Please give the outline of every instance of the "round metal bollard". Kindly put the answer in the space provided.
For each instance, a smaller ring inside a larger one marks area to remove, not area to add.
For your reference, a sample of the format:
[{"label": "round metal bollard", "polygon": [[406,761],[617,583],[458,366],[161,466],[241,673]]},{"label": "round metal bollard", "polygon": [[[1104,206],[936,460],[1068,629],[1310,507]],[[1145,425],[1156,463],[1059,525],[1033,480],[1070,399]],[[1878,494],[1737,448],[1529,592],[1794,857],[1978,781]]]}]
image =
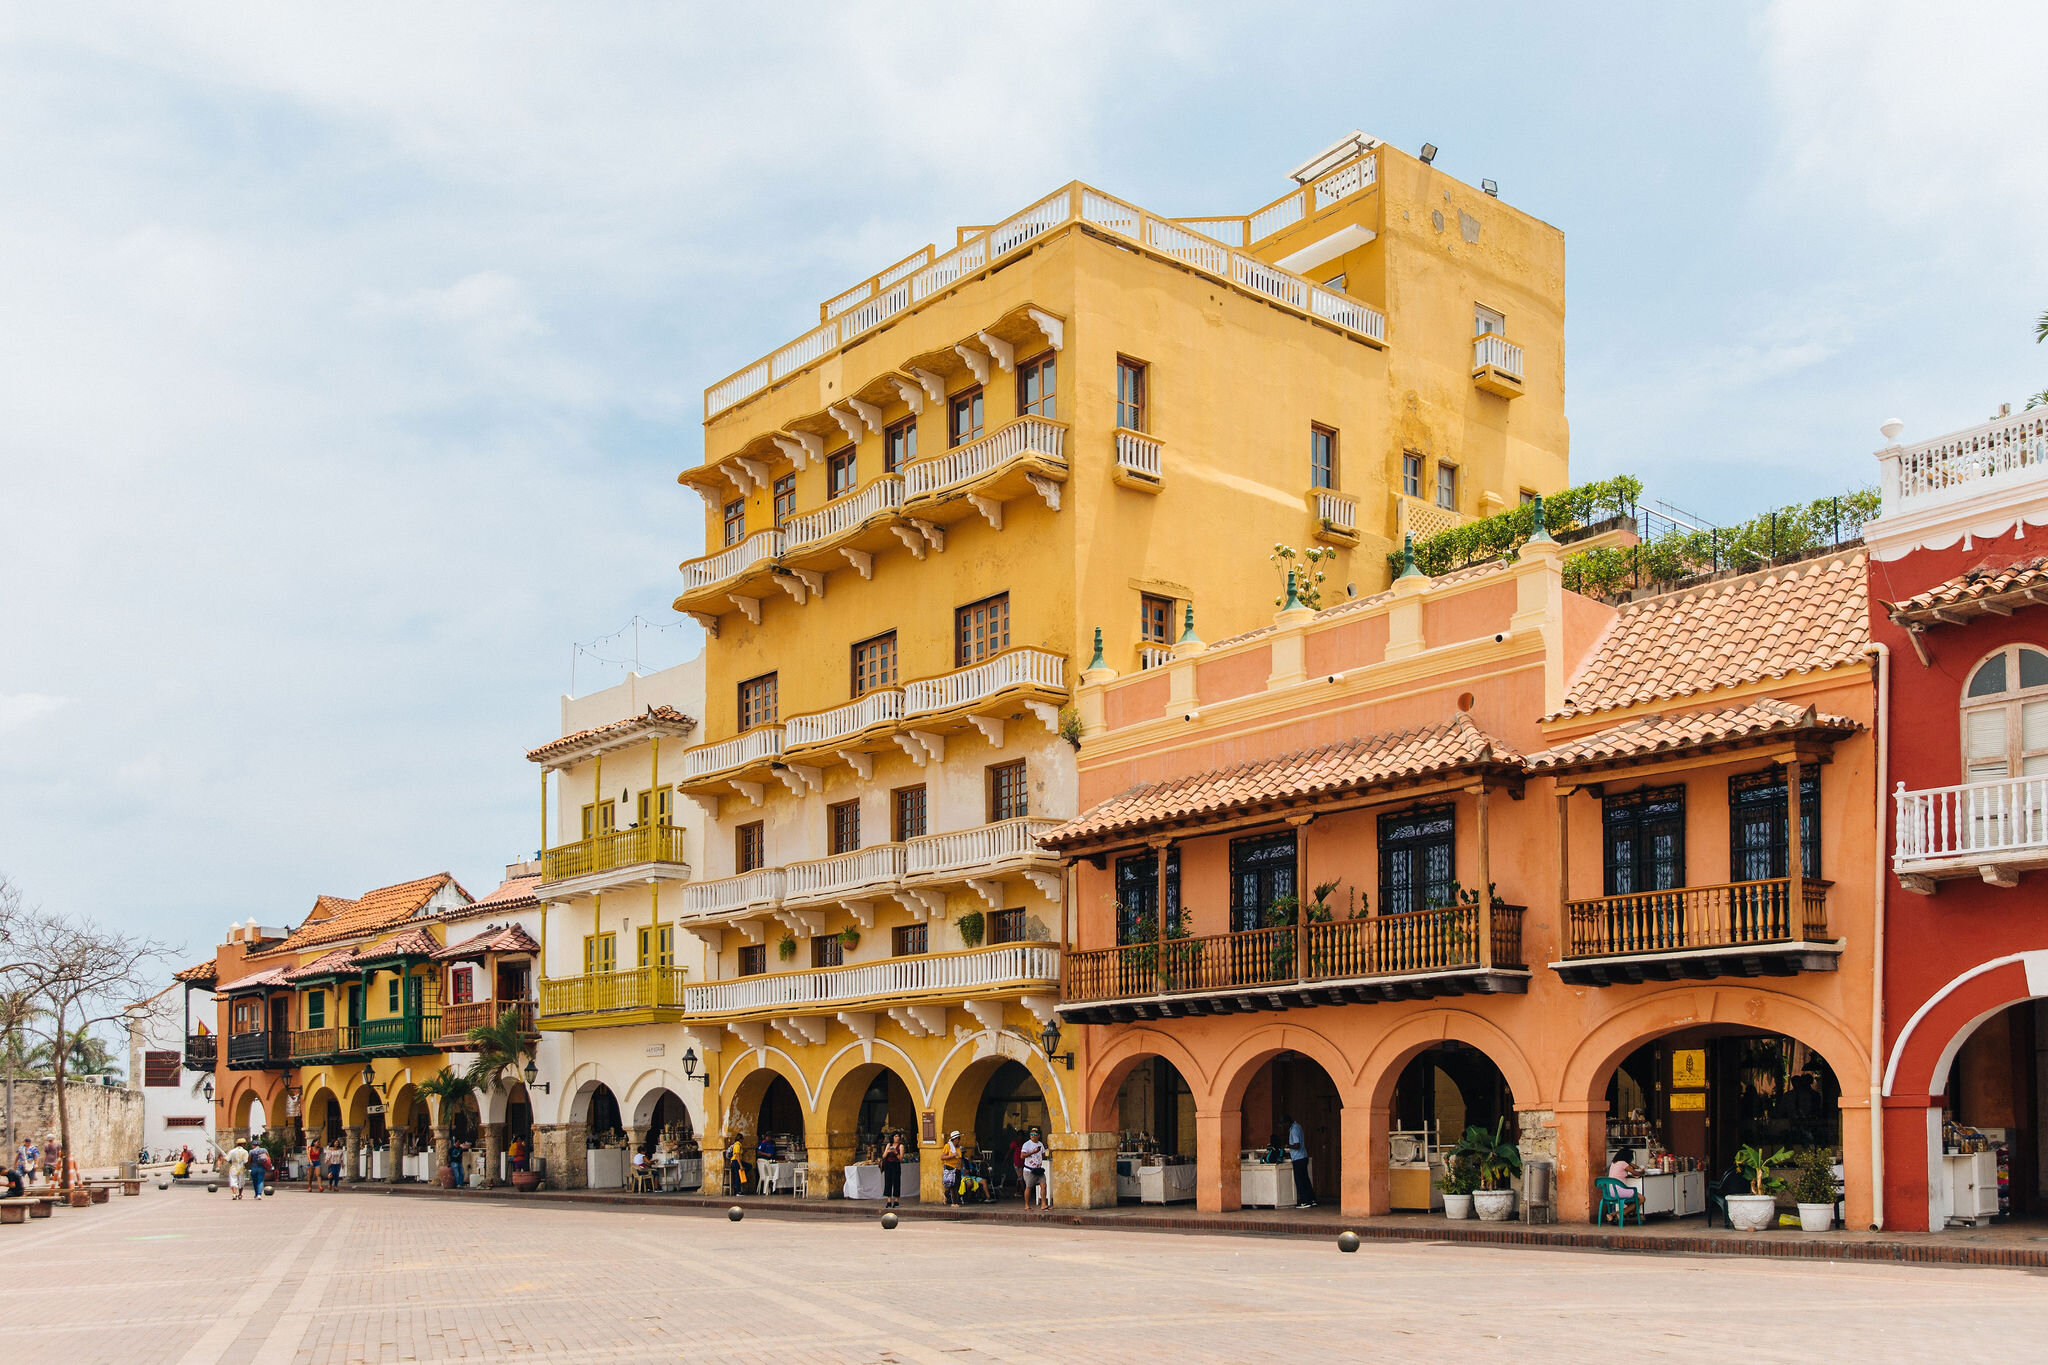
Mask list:
[{"label": "round metal bollard", "polygon": [[739,1206],[731,1206],[728,1210],[728,1217],[730,1221],[736,1223],[742,1220],[745,1211]]},{"label": "round metal bollard", "polygon": [[1339,1251],[1345,1253],[1354,1253],[1358,1251],[1360,1244],[1360,1238],[1355,1232],[1347,1230],[1339,1235],[1338,1242]]},{"label": "round metal bollard", "polygon": [[169,1182],[165,1179],[160,1179],[158,1183],[158,1187],[160,1191],[169,1189]]},{"label": "round metal bollard", "polygon": [[886,1230],[893,1230],[898,1226],[899,1220],[897,1215],[893,1212],[885,1212],[881,1218],[881,1226]]},{"label": "round metal bollard", "polygon": [[206,1187],[209,1194],[216,1192],[217,1188],[217,1182],[209,1182]]}]

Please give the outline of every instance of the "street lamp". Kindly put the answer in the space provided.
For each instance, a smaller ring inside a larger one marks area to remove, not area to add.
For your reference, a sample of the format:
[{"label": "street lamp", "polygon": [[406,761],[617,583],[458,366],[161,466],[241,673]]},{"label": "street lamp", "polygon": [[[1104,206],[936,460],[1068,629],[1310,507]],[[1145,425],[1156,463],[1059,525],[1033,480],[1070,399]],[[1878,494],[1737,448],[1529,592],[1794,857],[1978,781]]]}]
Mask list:
[{"label": "street lamp", "polygon": [[1074,1055],[1071,1050],[1063,1054],[1057,1051],[1061,1038],[1061,1027],[1055,1015],[1047,1020],[1040,1036],[1041,1045],[1049,1062],[1061,1062],[1067,1070],[1072,1071],[1074,1063]]},{"label": "street lamp", "polygon": [[697,1076],[696,1071],[699,1060],[693,1047],[687,1047],[681,1059],[681,1063],[686,1079],[696,1079],[699,1083],[708,1085],[708,1065],[704,1076]]},{"label": "street lamp", "polygon": [[214,1084],[212,1079],[209,1077],[203,1081],[202,1092],[205,1099],[211,1102],[214,1096]]},{"label": "street lamp", "polygon": [[534,1058],[529,1055],[522,1072],[528,1089],[538,1088],[544,1093],[551,1093],[551,1084],[537,1081],[538,1069]]},{"label": "street lamp", "polygon": [[372,1063],[366,1062],[361,1072],[363,1084],[381,1094],[383,1093],[382,1087],[376,1085],[374,1078],[375,1074]]}]

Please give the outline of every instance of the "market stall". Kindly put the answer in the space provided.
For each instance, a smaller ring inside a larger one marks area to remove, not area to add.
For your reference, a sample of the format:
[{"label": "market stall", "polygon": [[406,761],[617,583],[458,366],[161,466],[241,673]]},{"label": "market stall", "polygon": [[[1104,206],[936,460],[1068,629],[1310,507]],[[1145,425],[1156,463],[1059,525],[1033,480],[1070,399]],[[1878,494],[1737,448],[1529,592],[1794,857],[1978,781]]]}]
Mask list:
[{"label": "market stall", "polygon": [[1442,1192],[1437,1182],[1444,1173],[1445,1163],[1435,1140],[1435,1127],[1426,1124],[1418,1128],[1390,1133],[1389,1204],[1392,1209],[1425,1211],[1442,1209]]},{"label": "market stall", "polygon": [[624,1188],[626,1181],[627,1155],[622,1147],[592,1147],[586,1149],[586,1187],[592,1189],[609,1189]]},{"label": "market stall", "polygon": [[[1240,1202],[1243,1207],[1291,1207],[1299,1202],[1293,1165],[1284,1155],[1261,1149],[1241,1152],[1240,1161]],[[1315,1180],[1312,1160],[1309,1171],[1311,1184]]]},{"label": "market stall", "polygon": [[[878,1162],[864,1162],[845,1166],[843,1197],[847,1199],[879,1200],[883,1198],[883,1172]],[[903,1200],[917,1201],[921,1176],[921,1161],[905,1160],[901,1166]]]}]

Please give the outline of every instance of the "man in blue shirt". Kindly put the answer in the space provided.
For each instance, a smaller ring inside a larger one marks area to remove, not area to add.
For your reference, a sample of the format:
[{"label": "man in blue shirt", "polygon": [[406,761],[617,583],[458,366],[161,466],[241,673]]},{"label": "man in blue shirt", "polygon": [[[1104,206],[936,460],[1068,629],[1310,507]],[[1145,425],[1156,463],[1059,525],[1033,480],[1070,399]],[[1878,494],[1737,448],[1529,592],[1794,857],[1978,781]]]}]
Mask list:
[{"label": "man in blue shirt", "polygon": [[1289,1114],[1283,1120],[1287,1129],[1288,1153],[1292,1163],[1297,1201],[1296,1207],[1303,1209],[1316,1207],[1317,1201],[1310,1174],[1308,1154],[1303,1126]]}]

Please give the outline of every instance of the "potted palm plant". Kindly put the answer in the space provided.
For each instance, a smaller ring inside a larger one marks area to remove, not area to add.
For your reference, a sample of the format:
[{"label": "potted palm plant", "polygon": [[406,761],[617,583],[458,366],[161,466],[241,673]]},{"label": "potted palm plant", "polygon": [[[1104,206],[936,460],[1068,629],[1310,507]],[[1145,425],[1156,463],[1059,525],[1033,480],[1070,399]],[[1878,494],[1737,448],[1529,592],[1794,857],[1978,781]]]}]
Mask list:
[{"label": "potted palm plant", "polygon": [[[446,1121],[463,1099],[472,1094],[477,1088],[467,1075],[459,1073],[444,1065],[436,1074],[418,1083],[417,1089],[421,1095],[439,1100],[439,1112],[444,1121],[441,1127],[446,1130]],[[437,1181],[444,1188],[454,1188],[454,1172],[447,1163],[445,1149],[437,1143]]]},{"label": "potted palm plant", "polygon": [[1738,1149],[1734,1159],[1737,1170],[1750,1185],[1751,1193],[1727,1195],[1725,1200],[1730,1226],[1738,1230],[1755,1231],[1769,1227],[1776,1213],[1775,1192],[1784,1189],[1784,1182],[1771,1175],[1771,1168],[1789,1162],[1792,1154],[1782,1149],[1768,1154],[1756,1146],[1745,1145]]},{"label": "potted palm plant", "polygon": [[[491,1023],[473,1027],[467,1034],[467,1041],[475,1049],[475,1056],[464,1077],[474,1089],[495,1092],[510,1085],[506,1075],[509,1070],[516,1077],[520,1063],[533,1055],[529,1039],[522,1031],[518,1011],[508,1007]],[[513,1187],[521,1192],[530,1192],[539,1186],[538,1173],[529,1170],[513,1172],[510,1177]],[[486,1171],[486,1183],[495,1179],[495,1172]]]},{"label": "potted palm plant", "polygon": [[1455,1148],[1447,1157],[1445,1172],[1435,1182],[1443,1197],[1443,1206],[1446,1219],[1457,1220],[1469,1219],[1472,1213],[1473,1195],[1477,1185],[1477,1172],[1475,1166],[1458,1155]]},{"label": "potted palm plant", "polygon": [[1470,1127],[1458,1146],[1469,1153],[1477,1174],[1477,1186],[1473,1193],[1473,1210],[1481,1221],[1506,1221],[1513,1215],[1517,1196],[1510,1181],[1521,1172],[1521,1159],[1518,1144],[1503,1137],[1505,1119],[1501,1118],[1491,1134],[1478,1127]]}]

